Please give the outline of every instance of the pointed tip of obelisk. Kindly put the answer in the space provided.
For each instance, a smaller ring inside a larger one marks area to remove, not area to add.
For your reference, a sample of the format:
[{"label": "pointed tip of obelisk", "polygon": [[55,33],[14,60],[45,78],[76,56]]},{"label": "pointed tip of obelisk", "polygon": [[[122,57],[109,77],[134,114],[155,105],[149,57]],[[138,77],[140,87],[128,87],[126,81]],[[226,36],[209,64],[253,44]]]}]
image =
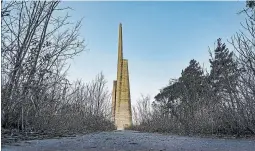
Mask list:
[{"label": "pointed tip of obelisk", "polygon": [[122,27],[122,23],[120,21],[119,26],[120,27]]}]

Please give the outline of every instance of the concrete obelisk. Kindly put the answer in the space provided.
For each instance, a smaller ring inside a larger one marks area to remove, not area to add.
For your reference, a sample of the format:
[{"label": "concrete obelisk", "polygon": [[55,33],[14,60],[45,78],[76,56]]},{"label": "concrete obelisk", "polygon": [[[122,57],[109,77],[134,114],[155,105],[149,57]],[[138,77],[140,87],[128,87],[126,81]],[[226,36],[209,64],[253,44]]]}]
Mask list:
[{"label": "concrete obelisk", "polygon": [[119,34],[118,49],[118,53],[117,72],[117,81],[113,81],[112,101],[112,118],[116,125],[117,129],[123,129],[132,125],[132,117],[131,106],[130,91],[129,78],[128,65],[128,61],[127,59],[123,59],[123,50],[122,31],[122,24],[120,24],[119,27]]}]

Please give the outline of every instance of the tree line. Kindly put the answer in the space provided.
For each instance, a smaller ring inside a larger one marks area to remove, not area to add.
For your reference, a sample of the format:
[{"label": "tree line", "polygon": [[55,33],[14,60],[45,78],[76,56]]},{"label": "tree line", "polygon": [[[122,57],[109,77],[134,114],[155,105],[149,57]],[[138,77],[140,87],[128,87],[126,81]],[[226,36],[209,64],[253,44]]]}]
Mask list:
[{"label": "tree line", "polygon": [[[143,96],[138,102],[137,106],[133,108],[134,116],[139,124],[133,127],[133,129],[155,132],[170,132],[190,135],[195,134],[223,134],[241,136],[239,135],[255,134],[255,48],[255,5],[254,1],[247,1],[245,9],[241,12],[246,15],[245,23],[241,23],[242,30],[238,31],[225,45],[221,38],[217,39],[216,47],[213,51],[209,50],[210,60],[210,70],[203,69],[197,60],[192,59],[187,67],[181,72],[181,76],[176,79],[171,79],[168,85],[162,89],[155,97],[151,105],[149,96]],[[230,50],[227,45],[232,45],[235,50]]]},{"label": "tree line", "polygon": [[95,79],[89,83],[85,83],[80,80],[73,82],[67,79],[67,74],[69,67],[67,62],[85,50],[84,38],[79,35],[79,31],[81,27],[81,19],[77,22],[72,22],[68,12],[71,8],[63,8],[59,7],[60,1],[1,1],[1,20],[2,24],[1,37],[1,108],[1,116],[2,128],[7,129],[15,129],[22,132],[31,132],[38,131],[50,133],[83,132],[101,130],[109,130],[115,128],[110,119],[110,94],[106,85],[106,80],[103,73],[99,73]]}]

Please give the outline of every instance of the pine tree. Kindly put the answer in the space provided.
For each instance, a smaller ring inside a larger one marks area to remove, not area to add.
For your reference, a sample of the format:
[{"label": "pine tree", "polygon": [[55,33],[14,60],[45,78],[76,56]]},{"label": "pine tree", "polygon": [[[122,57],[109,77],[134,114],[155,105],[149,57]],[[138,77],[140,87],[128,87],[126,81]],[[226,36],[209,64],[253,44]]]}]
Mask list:
[{"label": "pine tree", "polygon": [[237,85],[238,71],[237,64],[234,59],[233,56],[233,52],[229,52],[228,47],[227,49],[226,45],[221,43],[221,39],[219,38],[217,41],[217,47],[214,51],[214,58],[211,54],[211,59],[209,60],[211,65],[210,81],[212,86],[212,88],[215,94],[218,94],[222,92],[225,93],[225,92],[229,93],[233,93],[235,91],[236,83]]},{"label": "pine tree", "polygon": [[236,99],[237,93],[237,88],[239,71],[238,70],[237,63],[234,59],[233,52],[229,52],[229,51],[225,44],[221,43],[220,37],[217,41],[217,47],[214,51],[214,56],[211,55],[211,59],[209,60],[211,65],[211,70],[209,78],[210,83],[213,97],[211,99],[212,103],[210,101],[214,114],[212,119],[218,123],[216,128],[217,132],[226,133],[233,133],[235,130],[234,126],[236,125],[236,120],[232,117],[236,114],[236,109],[238,106]]},{"label": "pine tree", "polygon": [[198,101],[199,96],[201,96],[202,91],[203,75],[203,71],[199,64],[196,60],[192,59],[190,62],[189,66],[183,70],[181,75],[182,75],[179,79],[179,80],[183,85],[184,90],[188,93],[189,99],[188,97],[187,101],[192,102],[190,101],[194,102]]},{"label": "pine tree", "polygon": [[178,80],[173,82],[168,86],[163,89],[155,98],[157,101],[161,102],[167,100],[166,108],[170,113],[171,115],[175,116],[184,128],[185,132],[185,133],[189,134],[193,132],[195,128],[194,123],[192,124],[195,118],[195,114],[198,109],[199,109],[199,105],[203,94],[203,84],[204,80],[203,71],[199,64],[196,60],[194,60],[194,59],[190,61],[189,66],[182,71],[181,76]]}]

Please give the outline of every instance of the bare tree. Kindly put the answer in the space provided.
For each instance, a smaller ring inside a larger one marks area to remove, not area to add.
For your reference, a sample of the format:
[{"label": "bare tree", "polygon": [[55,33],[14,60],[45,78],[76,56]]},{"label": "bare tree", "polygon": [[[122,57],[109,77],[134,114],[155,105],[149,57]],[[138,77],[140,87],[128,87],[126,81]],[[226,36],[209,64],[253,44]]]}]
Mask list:
[{"label": "bare tree", "polygon": [[145,95],[141,95],[141,98],[137,100],[137,104],[135,108],[134,106],[136,113],[136,114],[138,121],[140,124],[145,122],[145,123],[149,121],[151,116],[151,104],[150,100],[151,100],[149,95],[143,96]]},{"label": "bare tree", "polygon": [[237,31],[236,35],[231,38],[230,43],[232,44],[236,51],[238,55],[238,63],[240,68],[242,69],[241,72],[239,80],[238,89],[239,95],[235,95],[236,101],[238,114],[236,115],[238,119],[243,125],[245,127],[250,131],[254,133],[255,133],[255,97],[255,41],[255,14],[254,3],[249,1],[247,1],[247,8],[246,8],[241,12],[239,13],[242,13],[246,15],[245,23],[241,23],[242,28],[238,33]]},{"label": "bare tree", "polygon": [[[84,50],[84,41],[79,35],[79,30],[81,26],[81,20],[74,25],[69,22],[70,15],[61,16],[57,15],[58,11],[66,12],[67,8],[62,9],[58,7],[59,1],[24,1],[14,2],[10,1],[8,2],[2,2],[2,8],[1,12],[2,18],[2,35],[1,61],[2,68],[1,72],[2,82],[1,89],[2,87],[2,110],[3,116],[2,120],[5,127],[13,126],[17,127],[21,126],[22,130],[34,118],[38,117],[44,110],[43,106],[54,106],[54,103],[58,102],[59,100],[55,94],[58,88],[63,88],[63,84],[66,80],[65,76],[67,67],[66,66],[66,61]],[[52,97],[49,97],[50,92]]]}]

